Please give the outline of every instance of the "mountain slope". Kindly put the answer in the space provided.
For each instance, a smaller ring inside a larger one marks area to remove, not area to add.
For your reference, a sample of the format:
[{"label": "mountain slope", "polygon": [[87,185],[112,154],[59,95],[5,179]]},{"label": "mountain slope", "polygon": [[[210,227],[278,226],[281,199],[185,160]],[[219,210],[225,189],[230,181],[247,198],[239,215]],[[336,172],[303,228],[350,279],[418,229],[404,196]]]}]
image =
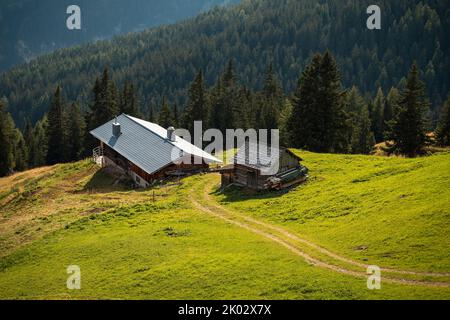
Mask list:
[{"label": "mountain slope", "polygon": [[228,59],[234,59],[242,83],[254,88],[259,88],[268,64],[272,60],[287,93],[295,88],[300,73],[312,54],[329,48],[336,57],[342,72],[343,81],[346,86],[357,85],[363,93],[373,95],[379,85],[387,90],[393,85],[400,85],[414,59],[424,71],[423,76],[434,106],[439,106],[449,91],[450,41],[445,33],[450,27],[450,10],[443,1],[428,0],[424,2],[416,3],[406,0],[392,1],[384,0],[379,2],[383,15],[382,30],[371,31],[366,28],[366,9],[371,1],[335,0],[322,1],[304,0],[264,0],[256,1],[248,0],[232,8],[214,10],[187,21],[117,38],[113,40],[58,51],[53,54],[39,58],[26,65],[20,66],[2,75],[0,81],[0,94],[5,96],[16,121],[21,122],[23,117],[30,116],[35,120],[41,117],[48,108],[49,98],[57,83],[61,84],[68,99],[77,100],[85,106],[95,79],[107,64],[112,70],[113,78],[120,84],[126,79],[134,81],[138,88],[142,105],[159,102],[162,95],[167,95],[170,101],[183,105],[187,87],[198,69],[204,69],[207,83],[212,84],[223,69]]},{"label": "mountain slope", "polygon": [[0,72],[7,69],[13,65],[27,61],[41,54],[52,51],[58,48],[70,46],[96,40],[109,38],[113,36],[142,30],[146,28],[175,22],[193,16],[214,6],[233,2],[234,0],[114,0],[103,1],[81,0],[75,2],[81,9],[81,31],[69,31],[66,27],[66,10],[68,6],[74,3],[68,0],[3,0],[0,4],[0,62]]},{"label": "mountain slope", "polygon": [[[206,186],[214,191],[220,180],[217,174],[194,176],[182,180],[180,184],[144,190],[134,190],[114,184],[114,180],[87,161],[41,168],[0,179],[1,220],[0,285],[2,298],[69,298],[224,299],[228,298],[277,299],[415,299],[450,298],[450,287],[434,287],[433,282],[450,282],[449,276],[434,277],[383,272],[382,276],[425,281],[429,285],[413,285],[397,284],[382,280],[382,290],[367,290],[365,279],[309,264],[280,243],[229,222],[223,221],[194,205],[195,201],[206,207],[219,205],[237,213],[233,221],[251,218],[286,230],[356,262],[419,272],[449,272],[448,205],[449,153],[415,159],[319,154],[297,151],[311,169],[309,182],[284,193],[278,192],[254,194],[230,191],[223,193],[214,192],[204,197],[203,191]],[[66,290],[66,267],[73,264],[80,265],[82,276],[82,290]],[[338,263],[313,250],[307,254],[327,263]],[[339,261],[338,266],[365,273],[365,268],[355,268]],[[307,246],[300,244],[298,250],[308,250]]]}]

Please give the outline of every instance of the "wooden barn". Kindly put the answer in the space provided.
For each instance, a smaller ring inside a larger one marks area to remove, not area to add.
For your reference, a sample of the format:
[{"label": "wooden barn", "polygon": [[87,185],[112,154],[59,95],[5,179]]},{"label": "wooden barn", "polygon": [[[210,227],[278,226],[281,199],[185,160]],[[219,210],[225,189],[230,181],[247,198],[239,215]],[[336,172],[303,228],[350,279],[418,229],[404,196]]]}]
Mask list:
[{"label": "wooden barn", "polygon": [[[240,148],[233,160],[233,164],[222,167],[219,171],[221,174],[221,184],[223,189],[231,184],[257,190],[274,189],[282,189],[305,181],[307,178],[308,169],[300,164],[301,158],[286,148],[272,149],[272,153],[267,156],[265,161],[260,161],[260,156],[261,152],[258,146],[246,143],[245,146]],[[270,148],[265,147],[263,150],[267,153]]]},{"label": "wooden barn", "polygon": [[221,161],[185,140],[175,135],[173,127],[165,129],[156,124],[124,114],[91,131],[90,134],[99,140],[100,144],[93,152],[94,159],[100,166],[112,166],[130,176],[139,187],[146,187],[155,181],[164,179],[171,176],[184,175],[208,170],[211,162],[221,163]]}]

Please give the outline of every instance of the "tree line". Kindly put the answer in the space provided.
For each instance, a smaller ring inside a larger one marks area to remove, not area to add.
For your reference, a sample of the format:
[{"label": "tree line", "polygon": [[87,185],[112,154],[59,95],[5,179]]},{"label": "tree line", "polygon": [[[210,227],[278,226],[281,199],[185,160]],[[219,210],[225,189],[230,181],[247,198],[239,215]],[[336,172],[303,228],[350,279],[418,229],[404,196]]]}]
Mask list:
[{"label": "tree line", "polygon": [[0,97],[7,98],[9,111],[20,128],[24,128],[24,119],[29,116],[34,123],[47,112],[55,89],[54,84],[59,83],[67,100],[74,101],[83,108],[88,104],[94,79],[102,72],[105,65],[111,67],[111,77],[120,87],[128,79],[133,79],[138,98],[145,105],[153,104],[156,113],[162,105],[162,96],[166,97],[167,103],[182,108],[187,102],[187,89],[198,70],[202,69],[206,87],[212,87],[217,81],[217,77],[230,58],[235,58],[235,69],[242,83],[252,90],[261,90],[268,63],[272,62],[285,94],[293,92],[297,86],[298,75],[312,59],[314,53],[331,49],[342,72],[341,77],[342,84],[349,89],[354,84],[366,100],[373,98],[379,86],[387,96],[391,87],[405,86],[407,73],[415,58],[421,70],[421,79],[425,82],[430,103],[430,125],[435,126],[439,110],[450,90],[450,38],[447,33],[450,28],[450,8],[445,1],[378,0],[377,4],[382,10],[382,29],[370,31],[366,27],[368,1],[340,0],[315,1],[311,0],[294,1],[290,0],[249,0],[230,8],[217,8],[186,21],[118,37],[110,41],[101,41],[77,47],[58,50],[51,54],[39,57],[24,65],[18,66],[0,75]]},{"label": "tree line", "polygon": [[[170,126],[181,127],[193,132],[193,121],[202,121],[204,128],[216,128],[224,131],[229,128],[280,129],[281,145],[300,148],[315,152],[369,154],[375,144],[387,140],[386,151],[413,157],[422,153],[429,140],[428,98],[417,65],[413,64],[405,78],[405,86],[398,88],[392,87],[386,95],[380,87],[374,99],[364,98],[355,85],[348,89],[342,85],[340,72],[333,56],[327,51],[315,55],[300,76],[295,90],[287,96],[270,62],[267,66],[261,90],[252,90],[242,84],[235,70],[234,62],[230,60],[212,87],[206,85],[203,72],[199,71],[189,86],[186,103],[180,111],[176,103],[170,104],[166,96],[161,96],[161,106],[144,106],[139,101],[135,85],[127,80],[120,90],[110,76],[109,69],[105,68],[101,76],[96,78],[91,93],[90,101],[84,112],[75,102],[68,102],[63,96],[61,87],[57,86],[51,100],[48,113],[33,126],[29,119],[25,120],[25,129],[18,130],[10,114],[6,111],[4,103],[0,103],[0,142],[3,147],[0,162],[0,175],[7,175],[13,172],[47,164],[75,161],[89,156],[98,142],[88,132],[122,113],[142,118],[157,123],[166,128]],[[435,133],[437,144],[450,146],[450,95],[443,106]]]}]

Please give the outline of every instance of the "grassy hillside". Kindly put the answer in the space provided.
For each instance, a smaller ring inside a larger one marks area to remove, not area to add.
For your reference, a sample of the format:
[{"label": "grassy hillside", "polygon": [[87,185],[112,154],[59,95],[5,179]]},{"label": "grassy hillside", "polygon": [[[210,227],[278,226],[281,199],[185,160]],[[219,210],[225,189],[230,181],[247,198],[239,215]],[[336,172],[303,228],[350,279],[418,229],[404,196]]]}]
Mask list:
[{"label": "grassy hillside", "polygon": [[[0,180],[0,298],[145,298],[162,299],[167,298],[340,299],[450,298],[450,275],[403,274],[389,271],[381,273],[386,277],[381,290],[368,290],[359,263],[417,272],[450,272],[449,213],[450,195],[450,153],[417,159],[407,159],[338,155],[324,155],[300,152],[311,172],[310,181],[285,193],[243,193],[232,189],[220,194],[217,189],[220,177],[214,174],[191,177],[174,184],[146,190],[131,190],[124,186],[115,185],[114,180],[87,161],[37,169]],[[66,267],[73,264],[81,266],[82,290],[66,290]]]}]

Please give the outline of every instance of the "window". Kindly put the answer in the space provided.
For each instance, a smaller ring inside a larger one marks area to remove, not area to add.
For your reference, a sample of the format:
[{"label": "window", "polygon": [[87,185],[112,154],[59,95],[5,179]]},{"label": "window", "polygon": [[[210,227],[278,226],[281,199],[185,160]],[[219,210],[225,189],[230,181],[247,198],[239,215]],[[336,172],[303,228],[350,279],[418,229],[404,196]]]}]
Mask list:
[{"label": "window", "polygon": [[141,182],[140,178],[137,176],[136,175],[135,180],[138,184],[139,183]]}]

